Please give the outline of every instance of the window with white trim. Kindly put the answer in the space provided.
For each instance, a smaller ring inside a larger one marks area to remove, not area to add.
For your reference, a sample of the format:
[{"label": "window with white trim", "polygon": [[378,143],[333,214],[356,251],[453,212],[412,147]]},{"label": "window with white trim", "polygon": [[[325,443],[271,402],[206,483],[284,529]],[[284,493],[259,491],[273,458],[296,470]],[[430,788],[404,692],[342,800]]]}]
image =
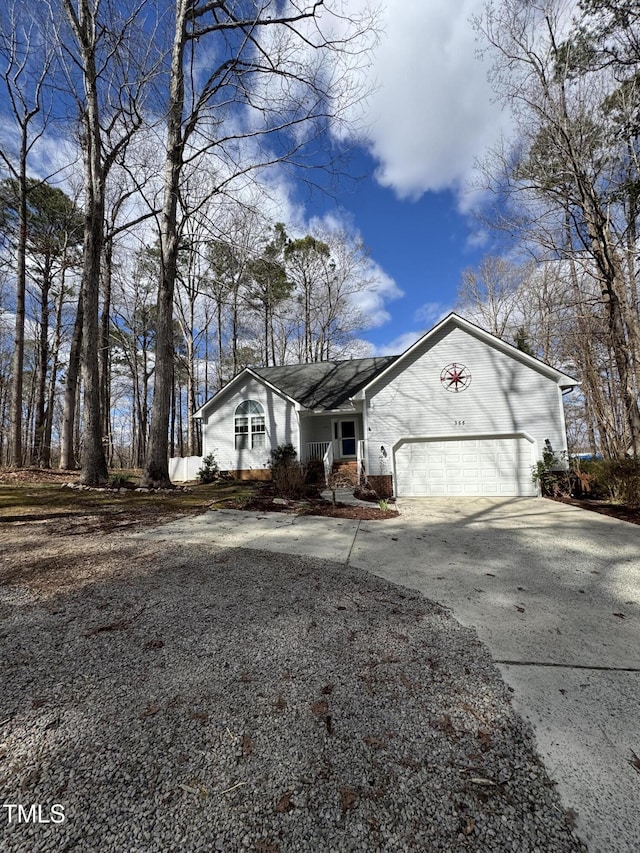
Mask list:
[{"label": "window with white trim", "polygon": [[239,404],[235,411],[234,423],[235,435],[235,446],[236,450],[253,449],[260,449],[265,447],[265,421],[264,410],[261,404],[252,400],[248,400]]}]

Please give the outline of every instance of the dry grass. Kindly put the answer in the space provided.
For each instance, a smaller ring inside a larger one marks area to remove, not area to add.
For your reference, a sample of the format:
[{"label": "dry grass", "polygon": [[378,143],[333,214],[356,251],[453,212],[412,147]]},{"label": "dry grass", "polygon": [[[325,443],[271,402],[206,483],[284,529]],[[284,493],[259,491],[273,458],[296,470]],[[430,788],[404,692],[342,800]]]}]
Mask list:
[{"label": "dry grass", "polygon": [[[158,524],[176,517],[204,512],[215,502],[236,498],[249,499],[257,487],[254,483],[227,481],[211,484],[190,484],[188,490],[171,490],[160,492],[135,492],[133,474],[130,478],[130,487],[121,489],[89,490],[77,490],[64,487],[78,476],[76,472],[27,471],[0,471],[0,525],[45,524],[51,534],[68,534],[121,529]],[[120,477],[124,472],[116,472]]]}]

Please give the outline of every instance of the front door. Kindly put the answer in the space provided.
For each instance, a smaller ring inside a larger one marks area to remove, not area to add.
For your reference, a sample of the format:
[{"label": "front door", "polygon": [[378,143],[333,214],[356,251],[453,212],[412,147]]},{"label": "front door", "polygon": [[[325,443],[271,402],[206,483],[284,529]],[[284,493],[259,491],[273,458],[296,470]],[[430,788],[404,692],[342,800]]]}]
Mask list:
[{"label": "front door", "polygon": [[356,428],[356,420],[340,420],[334,422],[334,436],[337,453],[337,458],[356,458],[356,443],[357,439]]}]

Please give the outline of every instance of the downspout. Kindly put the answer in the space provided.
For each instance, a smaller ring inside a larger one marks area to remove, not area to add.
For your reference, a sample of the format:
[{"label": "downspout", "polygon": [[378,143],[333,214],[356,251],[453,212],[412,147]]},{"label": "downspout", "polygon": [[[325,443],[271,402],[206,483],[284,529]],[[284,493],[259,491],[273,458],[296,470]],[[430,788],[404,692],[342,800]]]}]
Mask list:
[{"label": "downspout", "polygon": [[301,430],[301,419],[300,415],[301,411],[301,406],[297,402],[294,408],[296,417],[298,437],[298,458],[301,463],[306,464],[307,459],[303,460],[302,455],[303,450]]},{"label": "downspout", "polygon": [[563,434],[564,444],[564,448],[567,458],[567,464],[569,464],[569,452],[567,436],[566,422],[563,401],[563,397],[573,391],[575,386],[571,387],[564,391],[559,385],[560,398],[559,402],[560,406],[561,423]]}]

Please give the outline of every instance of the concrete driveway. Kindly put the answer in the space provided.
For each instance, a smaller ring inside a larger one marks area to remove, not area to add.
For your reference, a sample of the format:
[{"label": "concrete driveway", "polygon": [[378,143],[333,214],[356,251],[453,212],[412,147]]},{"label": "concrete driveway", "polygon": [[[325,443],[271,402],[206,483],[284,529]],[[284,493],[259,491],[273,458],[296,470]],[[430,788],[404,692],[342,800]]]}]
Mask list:
[{"label": "concrete driveway", "polygon": [[362,524],[349,562],[412,588],[450,607],[460,622],[476,628],[514,692],[514,705],[534,726],[539,750],[568,807],[575,809],[578,828],[593,852],[638,851],[640,835],[640,761],[634,766],[634,754],[640,756],[640,527],[541,499],[502,500],[488,499],[412,500],[401,501],[401,515],[391,532],[380,525]]},{"label": "concrete driveway", "polygon": [[533,724],[540,753],[568,808],[574,809],[579,832],[593,852],[638,851],[640,834],[640,527],[542,499],[403,499],[398,520],[371,522],[220,511],[178,521],[142,535],[146,538],[168,538],[323,557],[356,566],[411,588],[451,608],[459,621],[474,628],[489,648],[507,683],[513,688],[513,705]]}]

